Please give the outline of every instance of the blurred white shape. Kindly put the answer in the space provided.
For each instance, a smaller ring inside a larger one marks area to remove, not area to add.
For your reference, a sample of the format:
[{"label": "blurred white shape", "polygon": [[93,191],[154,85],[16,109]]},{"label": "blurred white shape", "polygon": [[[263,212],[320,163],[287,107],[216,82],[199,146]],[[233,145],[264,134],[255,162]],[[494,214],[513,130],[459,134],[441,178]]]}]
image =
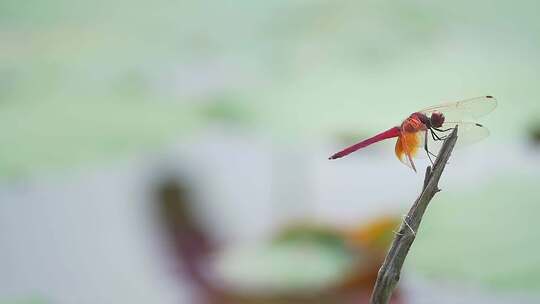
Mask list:
[{"label": "blurred white shape", "polygon": [[161,251],[160,236],[145,194],[145,171],[143,166],[129,162],[112,168],[104,168],[92,171],[71,172],[62,176],[48,176],[36,177],[19,184],[3,184],[0,190],[0,241],[3,245],[0,254],[0,294],[4,299],[19,298],[29,295],[37,295],[52,303],[183,303],[188,296],[176,280],[175,274],[167,263],[166,254]]}]

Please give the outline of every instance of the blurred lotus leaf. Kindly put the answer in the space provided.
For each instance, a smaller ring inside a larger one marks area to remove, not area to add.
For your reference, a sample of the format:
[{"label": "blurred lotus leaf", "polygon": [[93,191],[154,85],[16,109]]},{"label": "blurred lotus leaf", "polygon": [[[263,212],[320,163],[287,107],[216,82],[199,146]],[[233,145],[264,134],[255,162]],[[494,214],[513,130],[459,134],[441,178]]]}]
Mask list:
[{"label": "blurred lotus leaf", "polygon": [[351,231],[318,224],[302,224],[284,228],[270,243],[228,248],[215,256],[213,267],[219,284],[233,297],[258,299],[262,297],[267,299],[276,298],[309,298],[315,296],[328,296],[336,300],[351,294],[367,296],[377,274],[383,254],[389,243],[399,219],[390,217],[382,217]]}]

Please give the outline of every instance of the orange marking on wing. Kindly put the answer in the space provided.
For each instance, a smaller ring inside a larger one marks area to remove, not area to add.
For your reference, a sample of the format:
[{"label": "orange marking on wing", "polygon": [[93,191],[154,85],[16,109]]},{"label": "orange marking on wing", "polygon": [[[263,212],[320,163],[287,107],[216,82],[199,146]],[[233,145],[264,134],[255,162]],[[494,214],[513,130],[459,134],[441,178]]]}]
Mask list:
[{"label": "orange marking on wing", "polygon": [[395,153],[397,158],[398,158],[401,162],[404,155],[404,153],[402,143],[401,135],[400,135],[397,140],[395,147]]},{"label": "orange marking on wing", "polygon": [[402,141],[403,147],[405,154],[412,157],[415,156],[418,151],[418,147],[420,142],[419,139],[418,132],[403,132],[402,135]]},{"label": "orange marking on wing", "polygon": [[416,171],[415,165],[412,159],[417,153],[420,142],[419,133],[422,131],[410,132],[402,131],[402,132],[398,139],[396,143],[395,149],[395,153],[397,157],[401,162],[410,167],[415,171]]}]

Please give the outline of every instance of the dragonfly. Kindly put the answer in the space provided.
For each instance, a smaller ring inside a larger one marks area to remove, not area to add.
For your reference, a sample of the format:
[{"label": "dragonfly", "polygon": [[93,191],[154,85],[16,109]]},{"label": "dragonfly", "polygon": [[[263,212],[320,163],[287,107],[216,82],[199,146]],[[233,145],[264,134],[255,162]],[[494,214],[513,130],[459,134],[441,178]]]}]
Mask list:
[{"label": "dragonfly", "polygon": [[492,112],[497,107],[497,100],[492,96],[488,95],[457,101],[444,103],[439,105],[429,107],[413,113],[400,124],[365,140],[361,141],[338,152],[329,157],[330,160],[341,158],[363,148],[383,140],[397,137],[395,148],[395,153],[398,159],[416,172],[416,167],[413,159],[423,156],[422,149],[433,165],[432,157],[436,158],[436,151],[441,148],[441,143],[448,137],[451,131],[457,126],[459,131],[457,145],[464,145],[474,143],[486,138],[489,134],[489,130],[475,120]]}]

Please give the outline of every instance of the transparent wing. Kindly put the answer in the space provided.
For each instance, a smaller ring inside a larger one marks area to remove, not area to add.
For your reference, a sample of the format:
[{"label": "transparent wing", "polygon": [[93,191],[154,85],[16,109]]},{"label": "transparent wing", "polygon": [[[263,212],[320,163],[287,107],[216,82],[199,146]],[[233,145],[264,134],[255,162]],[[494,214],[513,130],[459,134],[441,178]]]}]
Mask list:
[{"label": "transparent wing", "polygon": [[453,102],[444,103],[436,106],[429,107],[419,111],[420,112],[425,114],[429,117],[434,112],[438,112],[443,113],[446,121],[450,121],[459,122],[465,120],[475,120],[493,111],[497,105],[497,100],[492,96],[482,96],[469,99]]},{"label": "transparent wing", "polygon": [[451,121],[443,123],[443,129],[454,128],[452,127],[458,126],[458,139],[456,143],[456,147],[459,147],[468,145],[473,144],[482,140],[489,136],[490,132],[486,127],[481,124],[473,122],[454,122]]},{"label": "transparent wing", "polygon": [[427,139],[427,147],[430,152],[436,155],[438,154],[446,136],[450,134],[453,128],[457,125],[458,127],[458,137],[455,148],[457,149],[480,141],[488,137],[490,133],[487,128],[480,124],[472,122],[445,122],[442,127],[443,130],[450,129],[449,131],[443,132],[434,131],[433,136],[430,130],[419,132],[417,132],[417,140],[415,152],[412,156],[416,158],[423,158],[427,157],[427,152],[425,151],[426,141]]}]

